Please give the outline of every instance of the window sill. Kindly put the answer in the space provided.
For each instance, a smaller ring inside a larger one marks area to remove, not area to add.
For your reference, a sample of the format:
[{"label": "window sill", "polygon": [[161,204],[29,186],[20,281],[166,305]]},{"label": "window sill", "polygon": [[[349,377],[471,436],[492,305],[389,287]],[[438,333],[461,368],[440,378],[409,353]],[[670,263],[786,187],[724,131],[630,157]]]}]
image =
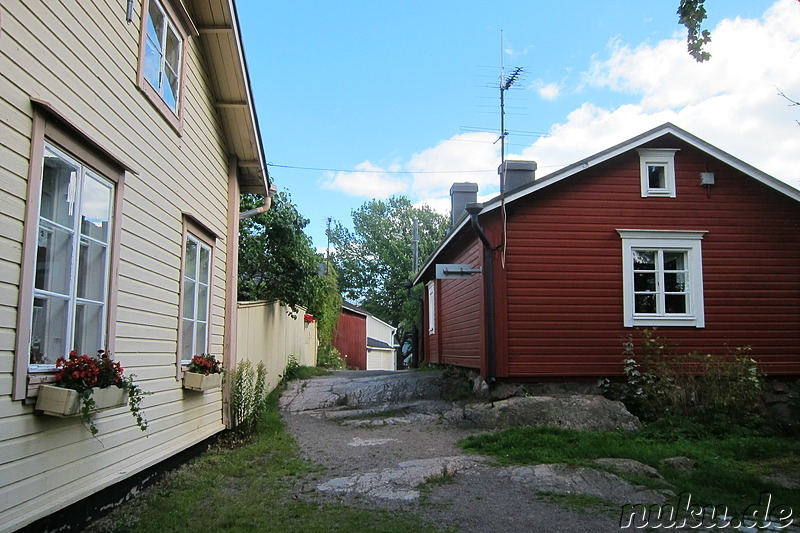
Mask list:
[{"label": "window sill", "polygon": [[626,317],[625,322],[625,327],[691,327],[702,328],[705,326],[703,321],[695,316],[678,316],[674,317],[658,316],[636,316],[632,317]]}]

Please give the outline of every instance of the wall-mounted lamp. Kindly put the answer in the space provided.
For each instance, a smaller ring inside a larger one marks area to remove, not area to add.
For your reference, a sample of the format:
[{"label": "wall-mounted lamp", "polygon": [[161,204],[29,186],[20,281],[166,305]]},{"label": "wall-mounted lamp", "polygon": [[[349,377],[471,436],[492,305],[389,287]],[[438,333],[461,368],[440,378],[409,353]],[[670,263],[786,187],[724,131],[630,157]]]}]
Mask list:
[{"label": "wall-mounted lamp", "polygon": [[132,0],[128,0],[127,4],[126,19],[127,23],[131,23],[133,19],[133,13],[134,1]]}]

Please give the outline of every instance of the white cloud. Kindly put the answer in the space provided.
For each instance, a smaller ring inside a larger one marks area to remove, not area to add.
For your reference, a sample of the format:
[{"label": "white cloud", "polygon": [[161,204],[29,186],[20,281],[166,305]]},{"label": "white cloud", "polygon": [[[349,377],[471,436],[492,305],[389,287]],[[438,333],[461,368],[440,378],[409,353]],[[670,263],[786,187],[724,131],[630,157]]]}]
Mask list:
[{"label": "white cloud", "polygon": [[724,20],[712,31],[711,60],[700,65],[688,56],[683,38],[665,40],[653,46],[642,45],[633,48],[612,41],[607,59],[597,59],[586,74],[586,85],[632,94],[639,101],[613,109],[605,109],[586,103],[568,115],[566,123],[553,126],[550,137],[540,139],[531,147],[522,151],[522,157],[537,160],[542,176],[562,165],[569,164],[662,123],[669,121],[766,172],[795,186],[800,186],[800,168],[797,164],[797,147],[800,143],[799,111],[777,95],[777,87],[788,95],[800,96],[800,4],[794,0],[779,0],[758,20],[740,18]]},{"label": "white cloud", "polygon": [[408,187],[408,178],[400,174],[389,174],[400,169],[396,166],[385,169],[377,166],[367,160],[357,165],[355,169],[362,172],[328,172],[325,177],[321,179],[319,183],[322,188],[338,191],[348,195],[369,198],[385,199],[395,194],[405,193]]},{"label": "white cloud", "polygon": [[497,181],[497,168],[499,164],[499,143],[496,143],[498,134],[486,132],[474,132],[457,135],[440,143],[434,147],[413,155],[406,166],[413,174],[411,193],[416,198],[423,198],[447,195],[453,182],[477,182],[481,189]]},{"label": "white cloud", "polygon": [[541,99],[548,101],[555,101],[560,96],[561,90],[561,85],[556,82],[547,83],[543,80],[537,78],[528,88],[536,92],[537,92]]}]

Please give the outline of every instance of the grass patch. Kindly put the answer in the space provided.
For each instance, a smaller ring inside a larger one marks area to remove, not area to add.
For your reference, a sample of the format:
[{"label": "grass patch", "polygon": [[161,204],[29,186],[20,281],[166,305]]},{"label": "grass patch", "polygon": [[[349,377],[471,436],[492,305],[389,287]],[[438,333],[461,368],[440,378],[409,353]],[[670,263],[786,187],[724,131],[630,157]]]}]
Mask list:
[{"label": "grass patch", "polygon": [[543,500],[554,504],[563,509],[589,515],[602,514],[610,516],[617,516],[619,513],[619,507],[612,503],[597,496],[582,494],[568,494],[545,491],[537,492],[537,496]]},{"label": "grass patch", "polygon": [[371,531],[388,533],[414,531],[432,532],[436,530],[411,513],[356,509],[340,504],[321,504],[295,499],[293,491],[296,480],[315,471],[316,467],[300,458],[296,444],[286,432],[278,411],[278,392],[274,391],[268,398],[267,405],[256,434],[245,444],[233,447],[218,446],[169,474],[139,497],[89,527],[86,531],[111,533],[180,531],[205,532],[284,532],[288,531],[329,532]]},{"label": "grass patch", "polygon": [[[606,432],[565,430],[556,428],[514,428],[495,434],[480,435],[466,439],[460,443],[465,450],[491,456],[502,464],[534,464],[563,463],[574,466],[591,466],[592,460],[600,458],[629,458],[657,468],[676,493],[689,492],[695,501],[726,505],[733,509],[743,509],[759,501],[759,496],[763,491],[772,494],[773,499],[800,511],[800,491],[784,488],[765,480],[761,476],[775,470],[799,469],[800,465],[800,441],[776,436],[746,436],[734,431],[732,436],[696,435],[692,438],[677,436],[667,438],[662,428],[654,426],[637,433],[620,431]],[[660,467],[659,463],[663,458],[685,456],[696,462],[697,467],[689,472]],[[661,488],[656,481],[643,478],[630,479],[634,482],[656,489]]]}]

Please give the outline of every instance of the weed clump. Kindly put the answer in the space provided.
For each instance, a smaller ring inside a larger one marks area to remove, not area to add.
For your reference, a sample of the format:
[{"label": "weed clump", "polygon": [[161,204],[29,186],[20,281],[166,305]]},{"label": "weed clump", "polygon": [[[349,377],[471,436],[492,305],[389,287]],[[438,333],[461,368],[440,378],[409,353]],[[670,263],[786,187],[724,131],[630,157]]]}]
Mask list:
[{"label": "weed clump", "polygon": [[599,385],[609,398],[621,400],[632,413],[647,422],[677,417],[696,420],[701,419],[712,425],[717,422],[724,427],[732,420],[743,422],[749,417],[757,416],[762,409],[762,392],[764,375],[750,356],[751,348],[747,346],[727,350],[724,355],[698,353],[678,354],[671,349],[664,338],[655,336],[655,330],[643,329],[641,333],[641,349],[637,355],[632,334],[622,339],[624,372],[626,379],[623,383],[613,383],[607,379],[601,379]]}]

